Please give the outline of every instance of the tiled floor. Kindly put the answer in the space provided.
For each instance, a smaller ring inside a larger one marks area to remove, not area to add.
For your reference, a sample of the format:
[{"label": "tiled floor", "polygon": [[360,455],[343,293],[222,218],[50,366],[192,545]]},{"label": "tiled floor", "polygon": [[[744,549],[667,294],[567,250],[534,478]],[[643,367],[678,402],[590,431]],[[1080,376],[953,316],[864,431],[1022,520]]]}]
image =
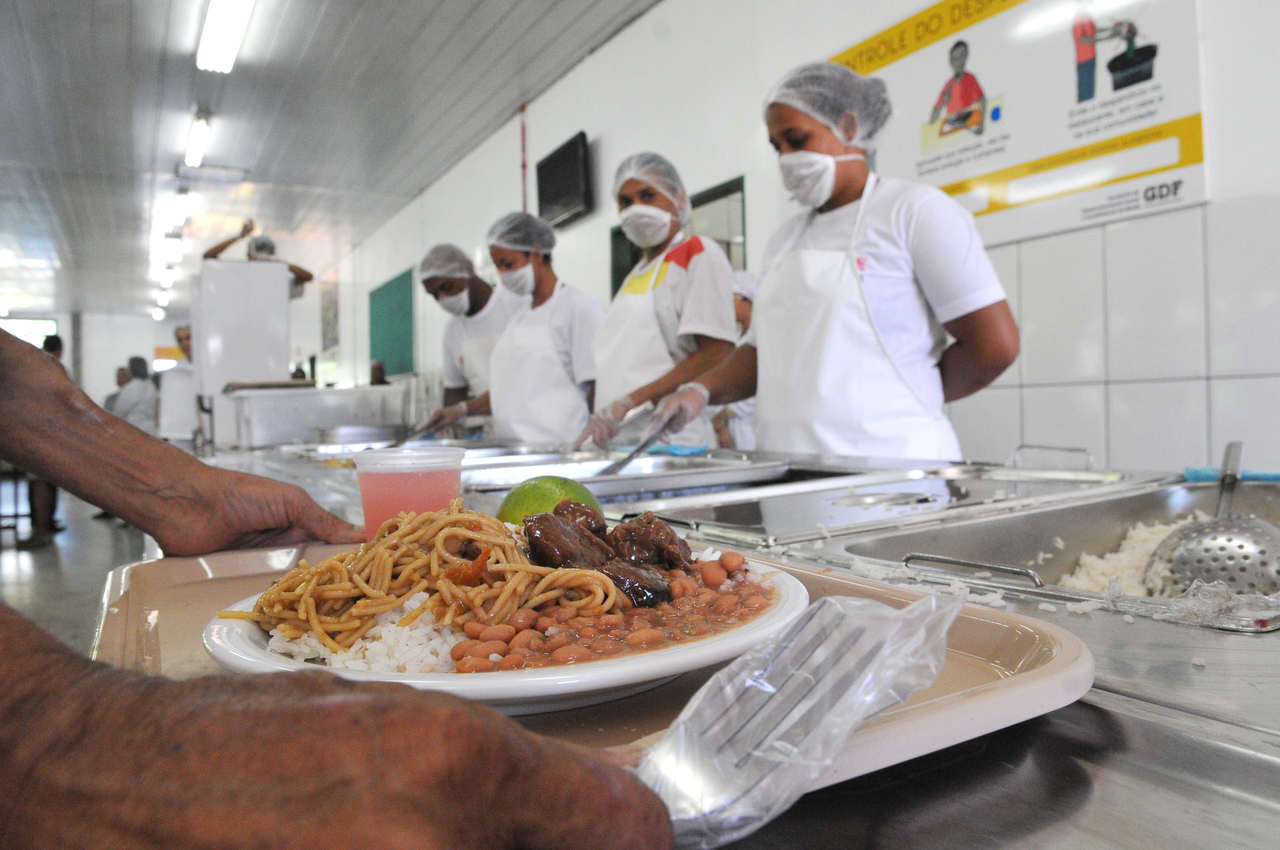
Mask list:
[{"label": "tiled floor", "polygon": [[[43,549],[27,552],[14,550],[14,531],[5,530],[0,538],[0,599],[79,652],[88,654],[92,646],[106,574],[118,565],[161,556],[155,541],[134,528],[122,526],[118,520],[96,520],[91,517],[99,509],[65,493],[60,494],[58,516],[67,529],[56,535],[54,544]],[[0,485],[0,504],[8,512],[13,506],[12,484],[7,481]],[[19,534],[24,537],[29,533],[26,519],[19,521]],[[19,500],[25,511],[25,489],[24,485],[19,492]]]}]

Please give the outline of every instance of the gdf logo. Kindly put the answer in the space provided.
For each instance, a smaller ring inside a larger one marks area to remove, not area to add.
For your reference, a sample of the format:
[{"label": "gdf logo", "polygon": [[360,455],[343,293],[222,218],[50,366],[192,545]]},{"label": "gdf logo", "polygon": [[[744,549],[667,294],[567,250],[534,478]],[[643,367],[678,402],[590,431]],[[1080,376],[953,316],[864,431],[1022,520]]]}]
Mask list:
[{"label": "gdf logo", "polygon": [[1183,182],[1182,180],[1175,180],[1175,181],[1157,184],[1146,187],[1143,191],[1143,198],[1145,202],[1150,203],[1161,201],[1167,201],[1176,199],[1180,192]]}]

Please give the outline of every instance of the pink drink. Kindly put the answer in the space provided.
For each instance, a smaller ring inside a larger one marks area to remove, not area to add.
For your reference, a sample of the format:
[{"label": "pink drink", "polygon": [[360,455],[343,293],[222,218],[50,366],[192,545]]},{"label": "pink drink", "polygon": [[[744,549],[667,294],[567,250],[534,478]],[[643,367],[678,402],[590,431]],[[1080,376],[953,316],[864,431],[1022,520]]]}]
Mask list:
[{"label": "pink drink", "polygon": [[460,492],[460,467],[463,449],[435,449],[395,450],[363,452],[356,456],[357,472],[365,520],[366,538],[372,540],[381,524],[403,511],[420,512],[443,510]]}]

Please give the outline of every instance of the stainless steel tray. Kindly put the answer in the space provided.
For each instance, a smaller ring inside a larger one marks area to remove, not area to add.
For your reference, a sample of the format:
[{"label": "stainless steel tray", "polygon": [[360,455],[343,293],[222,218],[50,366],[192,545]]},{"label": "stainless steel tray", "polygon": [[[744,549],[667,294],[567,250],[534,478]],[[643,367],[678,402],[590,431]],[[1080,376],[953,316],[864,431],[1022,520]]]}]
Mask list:
[{"label": "stainless steel tray", "polygon": [[780,479],[787,474],[788,466],[783,462],[753,462],[737,456],[724,457],[715,455],[684,457],[652,455],[636,458],[620,475],[596,476],[613,458],[596,453],[580,453],[554,459],[496,458],[478,465],[466,464],[463,473],[464,492],[491,493],[508,490],[526,479],[543,475],[555,475],[579,480],[600,497],[681,491]]},{"label": "stainless steel tray", "polygon": [[1143,478],[1125,473],[1008,469],[978,465],[955,465],[933,470],[921,469],[833,477],[710,495],[657,501],[633,506],[654,511],[669,521],[695,529],[704,536],[741,545],[764,547],[801,543],[877,527],[893,527],[925,521],[932,516],[964,509],[1001,508],[1007,505],[1059,501],[1099,487],[1133,486]]},{"label": "stainless steel tray", "polygon": [[[1058,582],[1073,569],[1082,553],[1101,555],[1116,550],[1129,529],[1136,523],[1168,523],[1197,509],[1212,513],[1217,499],[1217,485],[1180,483],[1152,486],[1121,492],[1101,492],[1065,503],[1033,505],[1016,512],[970,517],[941,518],[904,528],[870,530],[825,542],[821,554],[824,560],[852,556],[899,564],[911,553],[925,553],[972,561],[990,562],[1035,570],[1048,587],[1034,591],[1024,579],[995,576],[975,582],[972,570],[936,570],[940,575],[984,587],[1008,587],[1057,598],[1085,601],[1103,601],[1103,594],[1064,588]],[[1280,520],[1280,485],[1246,481],[1237,487],[1235,510],[1274,521]],[[1178,619],[1176,604],[1167,599],[1123,595],[1113,602],[1120,611],[1165,619]],[[1221,615],[1205,625],[1240,631],[1258,632],[1280,629],[1280,621],[1247,613]]]}]

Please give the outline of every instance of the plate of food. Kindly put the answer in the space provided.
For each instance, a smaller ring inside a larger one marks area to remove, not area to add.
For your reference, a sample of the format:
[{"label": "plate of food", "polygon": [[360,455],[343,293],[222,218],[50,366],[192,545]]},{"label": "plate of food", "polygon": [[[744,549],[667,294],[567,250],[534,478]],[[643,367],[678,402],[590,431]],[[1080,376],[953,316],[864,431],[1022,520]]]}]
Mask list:
[{"label": "plate of food", "polygon": [[464,508],[460,499],[443,512],[399,515],[383,525],[373,541],[315,564],[302,561],[261,594],[237,601],[205,625],[204,646],[223,665],[245,673],[322,669],[350,679],[396,682],[482,701],[509,714],[537,713],[604,702],[654,687],[682,673],[724,662],[780,632],[808,606],[808,593],[798,580],[774,567],[754,563],[736,553],[706,550],[696,554],[667,524],[649,514],[607,528],[602,516],[590,507],[565,500],[551,512],[525,517],[522,528]]}]

